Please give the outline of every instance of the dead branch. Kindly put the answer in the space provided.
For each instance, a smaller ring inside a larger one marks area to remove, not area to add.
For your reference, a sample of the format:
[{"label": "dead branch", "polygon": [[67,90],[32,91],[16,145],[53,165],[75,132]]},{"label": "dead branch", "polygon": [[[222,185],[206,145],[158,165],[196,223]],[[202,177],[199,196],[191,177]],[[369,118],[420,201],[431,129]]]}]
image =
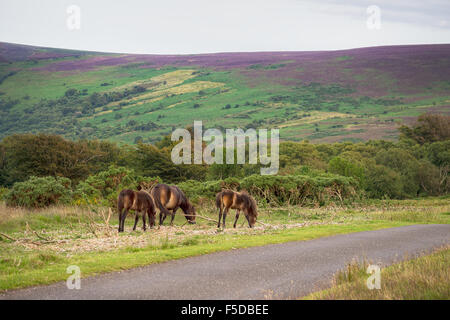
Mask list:
[{"label": "dead branch", "polygon": [[259,223],[266,227],[272,227],[272,225],[264,223],[264,222],[257,220],[256,223]]},{"label": "dead branch", "polygon": [[218,221],[207,217],[206,217],[198,215],[184,215],[187,217],[199,217],[199,218],[214,222],[216,222]]},{"label": "dead branch", "polygon": [[5,234],[0,232],[0,235],[9,240],[14,241],[18,241],[18,240],[11,237]]},{"label": "dead branch", "polygon": [[35,231],[33,229],[33,232],[38,238],[47,242],[53,242],[55,241],[44,237],[40,235]]}]

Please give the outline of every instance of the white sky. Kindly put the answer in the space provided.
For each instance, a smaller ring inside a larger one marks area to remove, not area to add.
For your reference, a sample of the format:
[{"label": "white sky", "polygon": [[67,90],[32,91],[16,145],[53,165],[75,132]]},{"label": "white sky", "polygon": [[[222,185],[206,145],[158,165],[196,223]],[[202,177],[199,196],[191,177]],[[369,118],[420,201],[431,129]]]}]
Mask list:
[{"label": "white sky", "polygon": [[[381,0],[377,1],[357,0],[340,1],[336,0],[226,0],[128,0],[124,1],[108,0],[0,0],[0,41],[52,47],[112,52],[178,54],[185,53],[232,52],[240,51],[329,50],[384,45],[405,44],[450,43],[450,0]],[[366,11],[369,5],[377,5],[381,11],[381,30],[369,30],[366,24],[369,15]],[[76,5],[81,9],[79,30],[70,30],[67,26],[67,8],[71,5]]]}]

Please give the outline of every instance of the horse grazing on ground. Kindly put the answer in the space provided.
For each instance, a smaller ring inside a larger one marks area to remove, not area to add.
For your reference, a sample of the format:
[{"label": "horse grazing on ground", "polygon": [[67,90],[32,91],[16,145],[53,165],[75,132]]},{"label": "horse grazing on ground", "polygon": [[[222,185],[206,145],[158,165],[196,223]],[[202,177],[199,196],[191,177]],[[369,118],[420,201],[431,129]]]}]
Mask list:
[{"label": "horse grazing on ground", "polygon": [[120,192],[118,197],[118,201],[119,225],[118,231],[123,233],[124,229],[124,223],[129,210],[135,210],[135,221],[133,229],[134,232],[139,219],[142,215],[143,223],[143,230],[146,231],[146,215],[148,216],[150,228],[155,225],[155,214],[156,216],[155,206],[153,200],[151,196],[148,192],[140,190],[136,191],[125,189]]},{"label": "horse grazing on ground", "polygon": [[245,191],[240,192],[236,192],[231,190],[224,190],[216,195],[216,206],[219,210],[219,215],[218,228],[220,228],[222,216],[223,214],[223,228],[225,228],[226,218],[229,209],[236,209],[236,214],[235,218],[234,227],[235,228],[239,217],[240,211],[243,211],[248,222],[250,228],[253,228],[256,222],[258,213],[257,212],[257,208],[256,201]]},{"label": "horse grazing on ground", "polygon": [[154,200],[156,207],[160,210],[159,221],[159,225],[161,226],[168,215],[171,215],[171,220],[170,225],[173,225],[173,221],[177,210],[181,208],[184,213],[186,220],[191,224],[196,224],[195,220],[196,214],[195,209],[189,201],[183,192],[176,186],[171,186],[164,184],[156,184],[151,191],[151,194]]}]

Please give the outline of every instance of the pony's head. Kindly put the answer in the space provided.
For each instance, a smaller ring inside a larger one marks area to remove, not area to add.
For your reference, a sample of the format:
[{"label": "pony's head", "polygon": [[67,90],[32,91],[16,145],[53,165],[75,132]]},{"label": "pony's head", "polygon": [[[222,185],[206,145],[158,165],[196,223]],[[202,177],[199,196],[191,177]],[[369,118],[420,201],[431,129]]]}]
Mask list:
[{"label": "pony's head", "polygon": [[245,191],[241,192],[241,194],[245,197],[246,201],[246,209],[245,209],[248,216],[249,228],[253,228],[256,223],[258,214],[257,210],[257,206],[256,202],[253,197],[252,197]]},{"label": "pony's head", "polygon": [[184,210],[183,210],[185,214],[186,220],[187,218],[188,223],[192,224],[196,224],[196,220],[195,222],[196,216],[196,212],[194,206],[189,202],[187,202],[187,204]]}]

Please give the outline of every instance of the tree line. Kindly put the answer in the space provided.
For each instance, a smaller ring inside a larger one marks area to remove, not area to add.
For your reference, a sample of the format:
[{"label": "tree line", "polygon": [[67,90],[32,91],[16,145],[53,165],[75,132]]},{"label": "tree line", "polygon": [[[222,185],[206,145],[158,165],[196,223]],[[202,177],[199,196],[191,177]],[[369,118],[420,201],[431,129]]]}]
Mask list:
[{"label": "tree line", "polygon": [[[450,116],[427,114],[419,117],[414,125],[399,127],[400,137],[396,142],[380,140],[356,143],[312,144],[306,141],[300,142],[281,142],[280,147],[280,169],[277,177],[247,178],[259,174],[259,166],[246,164],[176,165],[171,162],[170,153],[174,144],[168,135],[154,145],[139,143],[135,145],[118,145],[107,141],[91,140],[70,141],[58,135],[44,134],[16,134],[3,138],[0,143],[0,187],[11,189],[15,184],[26,181],[32,177],[52,177],[56,179],[66,178],[73,189],[88,189],[88,185],[98,184],[103,174],[112,168],[126,168],[135,177],[133,183],[146,177],[155,177],[167,183],[182,183],[201,195],[221,187],[225,181],[234,181],[248,189],[251,183],[267,184],[271,181],[284,190],[266,189],[279,194],[295,189],[297,193],[306,182],[321,192],[337,181],[344,186],[350,185],[359,194],[369,198],[388,198],[401,199],[422,196],[436,196],[448,194],[450,190],[450,180],[448,176],[450,168]],[[209,191],[204,188],[209,185],[213,186]],[[346,194],[354,194],[346,189]],[[99,177],[96,181],[93,176]]]}]

